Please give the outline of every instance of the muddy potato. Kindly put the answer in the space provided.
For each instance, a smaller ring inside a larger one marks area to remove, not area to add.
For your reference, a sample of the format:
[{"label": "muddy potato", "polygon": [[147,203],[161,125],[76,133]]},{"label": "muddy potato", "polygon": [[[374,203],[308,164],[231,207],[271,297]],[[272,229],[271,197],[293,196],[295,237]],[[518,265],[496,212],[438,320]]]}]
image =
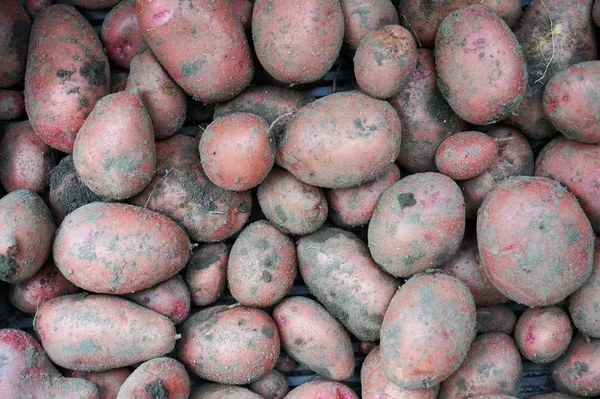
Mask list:
[{"label": "muddy potato", "polygon": [[222,295],[227,283],[227,266],[229,253],[225,243],[215,243],[213,244],[204,244],[195,249],[186,268],[185,280],[191,293],[191,300],[194,305],[199,306],[205,306],[216,302]]},{"label": "muddy potato", "polygon": [[515,314],[508,305],[497,305],[493,306],[489,306],[477,307],[477,332],[480,334],[495,332],[501,332],[510,335],[512,335],[515,329],[517,322],[517,318]]},{"label": "muddy potato", "polygon": [[188,399],[190,394],[190,382],[189,377],[185,368],[181,363],[173,359],[165,357],[160,357],[148,361],[141,364],[124,382],[120,388],[116,399],[128,399],[132,398],[141,399],[153,399],[159,397],[167,399]]},{"label": "muddy potato", "polygon": [[344,40],[350,48],[356,49],[363,38],[370,33],[386,25],[399,25],[398,13],[390,0],[340,0],[340,2],[344,16]]},{"label": "muddy potato", "polygon": [[561,391],[583,396],[593,396],[600,395],[600,339],[589,339],[579,333],[574,336],[566,353],[552,365],[552,376],[557,388]]},{"label": "muddy potato", "polygon": [[129,368],[117,368],[115,369],[99,372],[92,372],[70,371],[67,376],[74,378],[80,378],[91,382],[98,387],[98,399],[116,399],[118,394],[119,389],[132,372]]},{"label": "muddy potato", "polygon": [[5,120],[10,120],[19,118],[23,113],[25,109],[24,104],[24,99],[23,95],[19,92],[10,90],[0,90],[0,121]]},{"label": "muddy potato", "polygon": [[587,336],[596,338],[600,338],[600,240],[596,237],[593,272],[589,280],[583,286],[570,296],[569,305],[569,312],[573,323],[578,330]]},{"label": "muddy potato", "polygon": [[4,0],[0,6],[0,88],[7,88],[13,86],[21,81],[24,77],[26,68],[28,44],[31,27],[31,20],[20,3],[16,0]]},{"label": "muddy potato", "polygon": [[305,382],[288,393],[284,399],[300,399],[309,398],[332,399],[336,399],[340,398],[345,399],[358,399],[358,396],[347,386],[341,383],[333,381],[321,380],[323,381],[313,381]]},{"label": "muddy potato", "polygon": [[271,370],[269,373],[249,385],[250,390],[258,394],[265,399],[283,399],[288,392],[289,388],[285,376],[276,370]]},{"label": "muddy potato", "polygon": [[437,149],[435,159],[436,165],[439,171],[455,180],[464,180],[474,178],[487,170],[495,163],[498,152],[498,147],[496,141],[491,137],[483,133],[474,131],[457,133],[445,139]]},{"label": "muddy potato", "polygon": [[134,57],[148,49],[148,45],[143,37],[136,17],[135,6],[135,0],[123,0],[109,11],[102,23],[100,38],[107,53],[108,59],[115,64],[123,68],[129,68],[131,62]]}]

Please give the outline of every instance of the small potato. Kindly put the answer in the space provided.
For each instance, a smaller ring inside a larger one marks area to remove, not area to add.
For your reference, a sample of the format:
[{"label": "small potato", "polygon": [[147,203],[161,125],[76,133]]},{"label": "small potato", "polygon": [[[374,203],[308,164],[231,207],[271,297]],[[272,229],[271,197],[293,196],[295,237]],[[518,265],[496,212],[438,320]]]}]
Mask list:
[{"label": "small potato", "polygon": [[31,25],[31,20],[20,3],[16,0],[4,0],[0,5],[0,88],[7,88],[15,85],[21,81],[25,74]]},{"label": "small potato", "polygon": [[210,180],[217,186],[227,190],[236,191],[246,191],[258,185],[266,178],[273,166],[275,157],[275,143],[269,132],[269,126],[264,119],[256,115],[248,113],[235,113],[220,118],[212,122],[204,131],[199,144],[200,157],[204,171]]},{"label": "small potato", "polygon": [[129,72],[118,72],[111,74],[110,83],[110,93],[113,94],[122,91],[126,89]]},{"label": "small potato", "polygon": [[25,0],[25,9],[32,19],[45,10],[45,9],[54,4],[55,0]]},{"label": "small potato", "polygon": [[148,49],[148,45],[143,37],[136,17],[135,8],[135,0],[123,0],[110,10],[102,23],[100,38],[106,50],[108,58],[111,62],[123,68],[129,68],[132,60],[135,56],[142,53]]},{"label": "small potato", "polygon": [[593,396],[600,395],[600,339],[590,339],[578,333],[574,337],[566,353],[552,365],[552,376],[557,388],[561,391],[583,396]]},{"label": "small potato", "polygon": [[279,371],[283,373],[288,373],[292,371],[297,367],[298,363],[282,349],[281,349],[279,358],[276,363],[274,368]]},{"label": "small potato", "polygon": [[341,383],[333,381],[322,380],[320,381],[313,381],[305,382],[288,393],[285,397],[285,399],[303,399],[308,398],[331,399],[358,399],[358,396],[347,386]]},{"label": "small potato", "polygon": [[557,306],[534,308],[526,310],[521,316],[516,326],[515,335],[515,340],[518,347],[525,358],[536,363],[550,363],[556,360],[567,350],[573,334],[573,327],[567,313]]},{"label": "small potato", "polygon": [[24,105],[24,99],[23,95],[19,92],[14,91],[10,90],[0,90],[0,121],[5,120],[9,120],[16,119],[22,115],[25,110]]},{"label": "small potato", "polygon": [[217,301],[222,295],[227,283],[227,266],[229,253],[225,243],[216,243],[214,244],[204,244],[200,246],[194,251],[186,268],[186,273],[185,280],[191,293],[191,300],[194,305],[199,306],[204,306],[209,305]]},{"label": "small potato", "polygon": [[267,221],[257,221],[247,226],[240,234],[233,245],[228,259],[227,272],[227,277],[229,289],[233,297],[242,305],[256,307],[267,307],[275,305],[283,299],[292,287],[296,274],[296,248],[292,240],[273,225]]},{"label": "small potato", "polygon": [[340,2],[344,16],[344,23],[345,27],[344,36],[344,41],[348,44],[351,49],[356,49],[363,38],[372,32],[386,25],[399,25],[398,13],[390,0],[340,0]]},{"label": "small potato", "polygon": [[251,29],[251,25],[253,6],[253,2],[249,0],[231,0],[232,7],[237,17],[245,31],[249,31]]},{"label": "small potato", "polygon": [[495,139],[483,133],[474,131],[468,131],[455,134],[445,139],[438,148],[436,154],[435,159],[436,165],[439,171],[455,180],[465,180],[473,178],[481,174],[487,170],[495,163],[499,150]]},{"label": "small potato", "polygon": [[55,298],[46,302],[39,308],[34,321],[34,328],[38,335],[43,346],[53,363],[67,369],[81,371],[105,371],[115,368],[133,365],[171,352],[175,348],[176,333],[175,328],[169,319],[151,310],[142,307],[124,299],[113,296],[77,294]]},{"label": "small potato", "polygon": [[257,195],[261,210],[269,221],[285,233],[296,235],[302,235],[309,234],[319,229],[326,220],[328,212],[327,201],[322,189],[302,182],[289,172],[275,166],[265,180],[258,186]]},{"label": "small potato", "polygon": [[74,4],[83,8],[93,10],[110,8],[119,3],[119,0],[71,0]]},{"label": "small potato", "polygon": [[16,125],[8,131],[0,143],[0,180],[7,192],[23,189],[41,193],[47,188],[51,169],[55,166],[55,158],[53,150],[36,135],[29,122],[25,121]]},{"label": "small potato", "polygon": [[574,325],[579,331],[587,336],[596,338],[600,338],[600,239],[596,238],[593,272],[590,278],[583,286],[570,296],[569,305],[569,312]]},{"label": "small potato", "polygon": [[510,335],[512,335],[515,329],[517,322],[517,318],[515,314],[508,305],[498,305],[494,306],[477,307],[477,332],[480,334],[495,332],[501,332]]},{"label": "small potato", "polygon": [[264,399],[259,395],[254,393],[248,389],[240,386],[221,384],[205,383],[197,387],[193,388],[191,392],[190,399]]},{"label": "small potato", "polygon": [[174,399],[188,399],[190,394],[190,381],[186,370],[184,366],[176,360],[165,357],[160,357],[148,361],[141,364],[124,382],[118,392],[117,399],[153,399],[157,398]]},{"label": "small potato", "polygon": [[289,390],[289,388],[284,375],[276,370],[271,370],[269,373],[249,385],[250,390],[258,394],[265,399],[283,399]]},{"label": "small potato", "polygon": [[488,394],[500,394],[512,396],[516,396],[519,391],[522,375],[522,367],[520,354],[512,338],[504,333],[488,333],[478,336],[471,346],[465,360],[454,374],[440,384],[440,398],[449,399],[467,398]]},{"label": "small potato", "polygon": [[34,276],[50,256],[56,228],[50,212],[43,200],[34,192],[26,190],[16,190],[0,199],[0,280],[15,284],[24,281]]},{"label": "small potato", "polygon": [[387,272],[397,277],[408,277],[425,270],[441,266],[450,259],[457,251],[463,238],[465,227],[464,201],[459,188],[450,178],[438,173],[420,173],[406,177],[393,185],[382,194],[369,225],[368,234],[369,249],[374,260]]},{"label": "small potato", "polygon": [[[273,317],[280,333],[282,347],[288,354],[296,360],[323,377],[334,380],[344,380],[353,375],[355,366],[353,349],[349,336],[340,323],[336,320],[317,302],[305,297],[296,296],[286,298],[273,309]],[[291,396],[300,398],[301,396]]]},{"label": "small potato", "polygon": [[132,372],[129,368],[118,368],[99,372],[92,372],[70,371],[67,375],[72,378],[80,378],[91,382],[98,387],[98,399],[116,399],[119,391],[119,389]]}]

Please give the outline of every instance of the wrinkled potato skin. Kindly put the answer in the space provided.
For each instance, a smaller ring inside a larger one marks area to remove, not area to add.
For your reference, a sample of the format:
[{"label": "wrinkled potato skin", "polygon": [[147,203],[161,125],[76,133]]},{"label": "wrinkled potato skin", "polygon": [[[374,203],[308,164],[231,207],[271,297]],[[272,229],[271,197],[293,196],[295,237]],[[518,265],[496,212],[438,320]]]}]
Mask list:
[{"label": "wrinkled potato skin", "polygon": [[340,2],[344,16],[344,41],[348,44],[351,49],[356,49],[363,38],[370,33],[386,25],[397,25],[400,23],[396,9],[390,0],[340,0]]},{"label": "wrinkled potato skin", "polygon": [[437,150],[435,159],[438,170],[455,180],[464,180],[476,177],[487,170],[495,163],[499,149],[495,140],[483,133],[474,131],[458,133],[449,137],[444,140]]},{"label": "wrinkled potato skin", "polygon": [[0,6],[0,88],[8,88],[20,82],[24,77],[26,68],[28,44],[30,35],[31,25],[31,20],[23,8],[17,0],[4,0]]},{"label": "wrinkled potato skin", "polygon": [[594,258],[594,266],[592,274],[590,278],[581,288],[571,295],[569,303],[569,312],[574,325],[579,331],[587,336],[596,338],[600,338],[600,240],[596,238]]},{"label": "wrinkled potato skin", "polygon": [[148,49],[148,45],[142,36],[136,16],[135,5],[135,0],[123,0],[110,10],[102,23],[100,38],[107,52],[108,59],[115,64],[123,68],[129,68],[132,60],[135,56],[142,53]]},{"label": "wrinkled potato skin", "polygon": [[87,380],[91,382],[97,386],[99,395],[97,399],[117,399],[117,395],[120,387],[133,371],[127,368],[118,368],[100,372],[92,372],[70,371],[67,375],[72,378],[79,378]]},{"label": "wrinkled potato skin", "polygon": [[495,332],[501,332],[510,335],[512,335],[515,329],[517,322],[517,318],[515,314],[508,305],[497,305],[491,306],[477,307],[477,332],[480,334]]},{"label": "wrinkled potato skin", "polygon": [[578,333],[574,337],[566,353],[557,361],[552,366],[552,376],[557,388],[561,391],[583,396],[593,396],[600,395],[600,340],[593,338],[586,342],[586,337]]},{"label": "wrinkled potato skin", "polygon": [[124,382],[119,390],[118,395],[116,399],[128,399],[132,398],[147,399],[153,399],[159,397],[164,397],[168,399],[188,399],[190,394],[190,382],[189,377],[185,368],[182,364],[172,358],[162,357],[150,360],[141,364]]},{"label": "wrinkled potato skin", "polygon": [[186,267],[186,273],[185,280],[190,291],[192,303],[197,306],[205,306],[216,302],[221,296],[227,284],[227,266],[229,253],[225,243],[201,244],[193,253]]},{"label": "wrinkled potato skin", "polygon": [[288,394],[284,399],[299,399],[310,398],[333,399],[358,399],[358,396],[347,386],[341,383],[333,381],[321,380],[323,381],[310,381],[302,384],[291,391]]}]

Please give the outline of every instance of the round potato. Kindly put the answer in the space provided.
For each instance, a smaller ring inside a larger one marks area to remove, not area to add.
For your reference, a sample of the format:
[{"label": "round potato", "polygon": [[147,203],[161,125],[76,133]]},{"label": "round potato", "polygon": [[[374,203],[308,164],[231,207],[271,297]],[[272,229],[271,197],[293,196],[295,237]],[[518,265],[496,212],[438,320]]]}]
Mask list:
[{"label": "round potato", "polygon": [[141,364],[124,382],[118,392],[116,399],[147,398],[188,399],[190,394],[190,381],[186,370],[184,366],[176,360],[165,357],[160,357],[148,361]]},{"label": "round potato", "polygon": [[350,48],[356,49],[364,37],[370,33],[386,25],[399,25],[398,13],[393,4],[390,0],[340,0],[340,2],[344,16],[344,40]]},{"label": "round potato", "polygon": [[474,178],[487,170],[495,163],[498,152],[498,147],[496,141],[491,137],[483,133],[474,131],[468,131],[455,134],[445,139],[438,148],[436,154],[435,159],[436,165],[439,171],[455,180],[464,180]]},{"label": "round potato", "polygon": [[596,238],[594,258],[594,265],[592,275],[588,281],[578,290],[570,296],[569,305],[569,312],[574,325],[579,331],[587,336],[596,338],[600,338],[600,239]]},{"label": "round potato", "polygon": [[254,382],[249,385],[250,390],[258,394],[265,399],[283,399],[288,392],[289,388],[285,376],[276,370],[272,370],[260,379]]},{"label": "round potato", "polygon": [[19,92],[11,90],[0,90],[0,120],[10,120],[19,118],[23,114],[25,110],[24,100],[24,96]]},{"label": "round potato", "polygon": [[557,388],[561,391],[583,396],[595,396],[600,395],[600,339],[590,339],[580,334],[576,334],[573,339],[566,353],[552,365],[552,376]]},{"label": "round potato", "polygon": [[228,251],[227,246],[223,243],[216,243],[212,244],[204,244],[200,246],[194,251],[186,268],[186,273],[185,280],[190,290],[192,303],[197,306],[205,306],[216,302],[221,296],[227,284],[227,275]]},{"label": "round potato", "polygon": [[131,62],[134,57],[148,49],[148,45],[143,37],[136,17],[135,4],[135,0],[123,0],[110,10],[102,23],[100,38],[107,53],[108,59],[115,64],[123,68],[129,68]]}]

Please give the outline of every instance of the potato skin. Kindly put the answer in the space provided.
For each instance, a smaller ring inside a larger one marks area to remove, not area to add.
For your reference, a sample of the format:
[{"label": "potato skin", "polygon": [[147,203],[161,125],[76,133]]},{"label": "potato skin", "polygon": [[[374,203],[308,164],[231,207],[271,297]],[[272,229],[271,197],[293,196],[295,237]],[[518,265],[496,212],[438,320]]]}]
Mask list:
[{"label": "potato skin", "polygon": [[74,284],[89,291],[101,293],[120,294],[130,293],[151,287],[172,277],[184,268],[190,256],[191,245],[185,232],[172,220],[162,215],[139,207],[116,203],[104,203],[96,202],[80,208],[67,216],[57,232],[53,250],[54,259],[59,270]]},{"label": "potato skin", "polygon": [[588,220],[574,197],[560,184],[547,178],[519,176],[507,179],[497,184],[487,196],[478,213],[477,224],[478,247],[483,268],[488,277],[500,292],[515,301],[531,307],[552,305],[561,301],[581,286],[591,276],[594,247],[594,235]]},{"label": "potato skin", "polygon": [[571,395],[563,393],[557,392],[552,392],[554,393],[550,393],[544,394],[531,396],[531,398],[542,399],[575,399],[584,398],[581,396]]},{"label": "potato skin", "polygon": [[282,349],[280,352],[280,355],[275,365],[275,369],[283,373],[291,372],[297,367],[298,363]]},{"label": "potato skin", "polygon": [[502,394],[512,396],[516,396],[519,391],[522,374],[522,367],[520,354],[512,338],[504,333],[489,333],[478,336],[471,346],[465,360],[454,374],[441,383],[439,399],[451,399],[471,397],[475,397],[486,394]]},{"label": "potato skin", "polygon": [[583,396],[593,396],[600,395],[600,339],[588,339],[584,336],[578,333],[574,336],[566,353],[557,361],[552,366],[552,376],[557,388],[561,391]]},{"label": "potato skin", "polygon": [[495,163],[498,152],[498,147],[496,141],[491,137],[483,133],[474,131],[468,131],[455,134],[445,139],[437,149],[435,159],[436,165],[439,171],[455,180],[464,180],[476,177],[487,170]]},{"label": "potato skin", "polygon": [[[252,80],[254,71],[250,48],[241,24],[237,18],[230,2],[226,0],[193,0],[189,3],[195,10],[190,13],[188,7],[181,6],[178,0],[137,0],[136,5],[137,19],[145,39],[161,64],[181,88],[196,99],[206,103],[212,103],[230,100],[244,90]],[[179,45],[186,42],[186,46]]]},{"label": "potato skin", "polygon": [[123,68],[129,68],[131,62],[134,57],[148,49],[148,45],[142,36],[136,16],[135,9],[135,0],[123,0],[110,10],[102,23],[100,38],[107,52],[108,59],[115,64]]},{"label": "potato skin", "polygon": [[163,355],[172,351],[175,345],[176,333],[174,325],[165,317],[155,312],[118,297],[103,295],[77,294],[55,298],[46,302],[39,308],[34,321],[34,327],[46,352],[55,364],[68,369],[80,371],[103,371],[131,365]]},{"label": "potato skin", "polygon": [[323,377],[334,380],[344,380],[353,375],[355,366],[354,355],[349,335],[344,329],[341,324],[330,315],[325,308],[315,301],[304,297],[297,296],[285,298],[274,308],[273,317],[278,328],[282,347],[288,354],[296,360]]},{"label": "potato skin", "polygon": [[45,10],[45,9],[54,4],[54,0],[25,0],[25,6],[24,4],[25,9],[32,19]]},{"label": "potato skin", "polygon": [[19,92],[14,91],[10,90],[0,90],[0,120],[9,120],[16,119],[23,114],[25,109],[24,104],[24,99],[23,95]]},{"label": "potato skin", "polygon": [[98,100],[109,93],[109,64],[101,43],[88,21],[72,6],[57,4],[49,7],[36,17],[32,28],[25,80],[25,105],[31,124],[38,135],[50,146],[64,152],[72,152],[76,135]]},{"label": "potato skin", "polygon": [[28,44],[30,35],[31,25],[31,20],[19,2],[15,0],[4,0],[0,6],[0,48],[0,88],[8,88],[20,82],[24,77],[26,68]]},{"label": "potato skin", "polygon": [[369,225],[368,232],[369,249],[374,260],[387,272],[397,277],[409,277],[424,270],[441,266],[451,258],[457,251],[463,238],[465,227],[464,201],[460,190],[454,181],[442,174],[429,172],[408,176],[391,186],[381,197]]},{"label": "potato skin", "polygon": [[117,368],[100,372],[92,372],[70,371],[67,375],[72,378],[80,378],[91,382],[98,387],[98,399],[116,399],[119,389],[132,372],[129,368]]},{"label": "potato skin", "polygon": [[245,31],[249,31],[251,28],[251,24],[253,9],[253,2],[249,0],[231,0],[231,3],[236,16],[239,20],[242,26]]},{"label": "potato skin", "polygon": [[131,398],[148,399],[153,399],[159,397],[171,399],[188,399],[190,392],[190,381],[186,370],[184,366],[176,360],[165,357],[150,360],[140,365],[127,379],[122,385],[118,393],[117,399],[127,399]]},{"label": "potato skin", "polygon": [[363,38],[370,33],[386,25],[399,25],[398,13],[390,0],[340,0],[341,5],[344,18],[344,41],[348,44],[351,49],[356,49]]},{"label": "potato skin", "polygon": [[495,332],[501,332],[510,335],[512,335],[515,329],[517,322],[517,318],[515,314],[508,305],[497,305],[491,306],[477,307],[477,332],[480,334]]},{"label": "potato skin", "polygon": [[320,381],[313,381],[305,382],[288,393],[284,399],[298,399],[311,398],[334,399],[342,398],[343,399],[358,399],[358,396],[347,386],[341,383],[333,381],[322,380]]},{"label": "potato skin", "polygon": [[402,389],[426,389],[438,384],[457,370],[465,358],[468,348],[475,337],[476,321],[476,311],[474,301],[466,285],[453,276],[438,271],[427,274],[418,274],[407,281],[398,291],[392,300],[385,315],[381,332],[381,355],[384,372],[392,382]]},{"label": "potato skin", "polygon": [[259,395],[254,393],[248,389],[240,386],[221,384],[205,383],[191,390],[190,399],[264,399]]},{"label": "potato skin", "polygon": [[379,339],[382,321],[387,308],[399,285],[398,281],[380,269],[370,255],[367,245],[352,233],[336,228],[325,227],[310,235],[303,237],[297,242],[298,260],[298,267],[304,281],[309,290],[326,308],[336,318],[353,334],[360,340],[375,341]]},{"label": "potato skin", "polygon": [[282,399],[289,392],[289,388],[284,375],[276,370],[271,370],[269,373],[249,385],[250,390],[258,394],[265,399]]},{"label": "potato skin", "polygon": [[304,107],[292,117],[280,139],[276,161],[281,166],[293,173],[299,180],[312,185],[328,188],[346,188],[356,186],[374,180],[383,174],[387,165],[396,159],[400,150],[401,132],[400,121],[396,112],[387,102],[373,99],[365,94],[355,91],[336,93],[317,100]]},{"label": "potato skin", "polygon": [[120,0],[71,0],[76,5],[88,9],[92,10],[109,8],[117,4]]},{"label": "potato skin", "polygon": [[193,372],[204,379],[225,384],[246,384],[256,381],[269,372],[274,366],[280,352],[280,338],[274,321],[263,311],[247,307],[227,308],[226,306],[206,309],[189,317],[183,324],[181,331],[182,337],[178,344],[178,355],[182,362]]},{"label": "potato skin", "polygon": [[199,306],[205,306],[216,302],[221,296],[227,284],[227,266],[229,253],[225,243],[202,244],[194,251],[186,268],[185,280],[191,293],[191,300],[194,305]]},{"label": "potato skin", "polygon": [[578,331],[588,336],[596,338],[600,338],[600,240],[596,237],[593,272],[589,280],[586,281],[583,286],[570,296],[569,305],[569,312],[573,323]]}]

